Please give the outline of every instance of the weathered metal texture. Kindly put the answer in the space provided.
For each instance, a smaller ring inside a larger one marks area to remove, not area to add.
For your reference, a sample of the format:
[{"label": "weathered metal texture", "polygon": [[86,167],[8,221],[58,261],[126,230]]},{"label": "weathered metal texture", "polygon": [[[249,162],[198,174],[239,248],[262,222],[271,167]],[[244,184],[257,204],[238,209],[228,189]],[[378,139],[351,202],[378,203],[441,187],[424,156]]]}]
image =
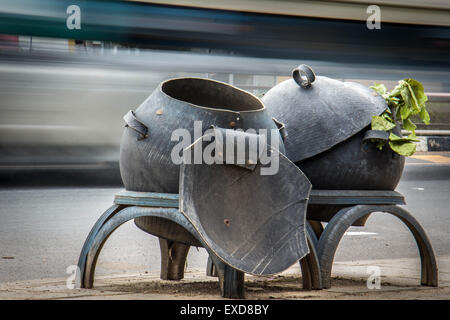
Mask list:
[{"label": "weathered metal texture", "polygon": [[[357,205],[402,205],[406,204],[405,200],[403,195],[395,191],[373,190],[312,190],[309,201],[307,211],[307,218],[314,228],[316,235],[320,236],[323,228],[314,222],[329,222],[341,209]],[[366,221],[369,216],[363,218],[353,222],[353,226],[364,226]]]},{"label": "weathered metal texture", "polygon": [[438,269],[436,260],[432,246],[425,232],[417,220],[407,211],[399,206],[377,205],[358,205],[342,209],[330,220],[319,239],[317,247],[319,258],[323,287],[326,288],[331,288],[331,274],[334,256],[340,241],[349,227],[353,225],[357,221],[366,218],[376,212],[382,212],[394,215],[402,221],[409,229],[413,235],[419,250],[421,262],[421,285],[434,286],[438,286]]},{"label": "weathered metal texture", "polygon": [[[171,141],[172,134],[177,129],[185,129],[190,133],[191,141],[184,141],[184,148],[202,136],[205,130],[212,126],[244,130],[253,129],[257,130],[262,129],[278,129],[278,125],[274,122],[262,103],[258,98],[247,92],[224,83],[207,79],[195,78],[181,78],[164,81],[134,112],[129,112],[124,118],[127,124],[123,134],[120,152],[120,170],[125,189],[133,191],[146,191],[172,193],[178,193],[179,177],[179,164],[172,162],[171,153],[173,149],[179,142],[180,137],[176,136],[176,141]],[[168,221],[162,221],[157,217],[142,217],[135,220],[135,224],[142,230],[169,240],[175,240],[192,245],[198,245],[197,241],[190,235]],[[284,148],[281,136],[278,136],[280,149],[284,153]],[[194,121],[201,121],[199,129],[195,130]]]},{"label": "weathered metal texture", "polygon": [[[251,166],[236,165],[233,159],[224,159],[225,164],[198,165],[183,163],[181,167],[180,184],[180,210],[192,224],[208,247],[218,257],[227,264],[238,270],[255,275],[275,274],[283,271],[302,258],[309,252],[305,234],[305,221],[307,201],[311,188],[311,184],[304,174],[289,160],[274,148],[269,151],[278,158],[279,170],[273,175],[262,175],[263,168],[272,164],[262,164],[259,159]],[[204,141],[199,140],[189,148],[193,149]],[[237,134],[250,135],[245,133],[232,132]]]},{"label": "weathered metal texture", "polygon": [[[320,273],[320,269],[318,257],[316,250],[318,240],[311,226],[307,223],[306,225],[307,229],[307,240],[310,251],[306,256],[302,258],[299,262],[301,269],[303,290],[318,290],[322,289],[322,283]],[[219,277],[220,282],[220,269],[227,265],[217,259],[213,262],[210,256],[208,259],[206,274],[212,277]],[[233,288],[233,292],[240,292],[242,287],[243,289],[244,275],[241,271],[237,271],[237,275],[243,274],[241,278],[228,279],[234,274],[231,274],[224,280],[232,283],[222,287],[225,287]],[[241,299],[245,296],[242,288]],[[219,263],[219,267],[215,266]],[[238,283],[242,281],[242,284]]]},{"label": "weathered metal texture", "polygon": [[[265,106],[276,119],[285,123],[288,134],[285,140],[286,154],[294,162],[306,159],[323,152],[361,131],[371,123],[372,116],[379,115],[388,107],[383,98],[368,88],[356,83],[339,81],[327,77],[315,76],[315,81],[308,87],[302,87],[293,79],[286,80],[275,86],[264,95],[262,99]],[[294,76],[297,69],[294,69]]]},{"label": "weathered metal texture", "polygon": [[359,204],[378,205],[402,205],[406,204],[404,196],[400,193],[396,191],[374,190],[312,190],[309,199],[308,205],[355,205]]},{"label": "weathered metal texture", "polygon": [[296,162],[300,169],[306,174],[313,184],[314,189],[358,190],[394,190],[399,182],[404,168],[405,158],[392,151],[387,145],[381,150],[377,149],[375,144],[369,141],[363,142],[365,131],[361,131],[347,140],[324,152],[311,158],[301,161]]},{"label": "weathered metal texture", "polygon": [[[383,205],[401,205],[406,204],[404,196],[400,193],[396,191],[374,190],[316,190],[311,190],[308,202],[308,206],[313,205],[347,205],[347,206],[360,204]],[[148,206],[158,207],[179,208],[179,194],[174,194],[147,192],[137,192],[122,190],[115,195],[114,202],[117,205],[125,205]]]},{"label": "weathered metal texture", "polygon": [[160,249],[161,253],[161,267],[160,278],[164,280],[180,280],[184,278],[184,272],[186,265],[186,260],[190,247],[191,246],[177,242],[159,238]]},{"label": "weathered metal texture", "polygon": [[[370,137],[379,137],[380,133],[369,130],[372,117],[383,113],[387,107],[385,100],[374,91],[357,83],[345,82],[314,75],[315,81],[308,86],[301,86],[293,79],[287,80],[279,84],[267,92],[262,101],[275,118],[285,123],[288,134],[284,142],[287,156],[298,165],[311,181],[314,189],[337,189],[394,190],[400,179],[404,166],[404,157],[394,153],[388,146],[379,151],[370,141]],[[395,132],[401,135],[398,127]],[[300,77],[294,72],[293,77]]]},{"label": "weathered metal texture", "polygon": [[[194,236],[192,237],[197,237],[197,233],[190,222],[175,208],[167,208],[139,207],[132,206],[130,207],[122,207],[121,210],[114,210],[113,214],[109,209],[97,222],[86,240],[81,253],[78,264],[81,274],[81,286],[85,288],[92,288],[94,280],[95,268],[99,254],[104,244],[109,237],[119,226],[128,221],[143,216],[153,216],[169,220],[184,228]],[[206,247],[207,252],[215,259],[214,254]],[[109,218],[106,220],[102,218],[107,214]],[[199,242],[203,245],[201,238],[197,238]]]}]

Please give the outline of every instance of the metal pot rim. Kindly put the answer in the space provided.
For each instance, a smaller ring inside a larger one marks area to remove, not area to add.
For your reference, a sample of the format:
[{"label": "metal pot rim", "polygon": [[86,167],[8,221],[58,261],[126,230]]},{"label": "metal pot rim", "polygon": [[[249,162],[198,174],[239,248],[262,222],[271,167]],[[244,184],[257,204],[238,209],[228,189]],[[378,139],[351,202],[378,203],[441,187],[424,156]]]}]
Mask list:
[{"label": "metal pot rim", "polygon": [[[180,77],[168,79],[160,83],[158,87],[158,91],[163,95],[168,98],[181,102],[192,107],[213,111],[217,111],[233,113],[245,113],[260,112],[265,110],[266,108],[262,100],[252,93],[229,84],[221,81],[210,79],[198,77]],[[217,108],[209,107],[198,105],[193,103],[178,99],[170,95],[163,91],[163,86],[168,83],[174,81],[178,81],[180,80],[199,80],[207,82],[214,82],[224,86],[226,86],[238,91],[244,95],[248,96],[255,100],[255,102],[259,104],[261,108],[253,110],[248,110],[236,111],[229,109]]]}]

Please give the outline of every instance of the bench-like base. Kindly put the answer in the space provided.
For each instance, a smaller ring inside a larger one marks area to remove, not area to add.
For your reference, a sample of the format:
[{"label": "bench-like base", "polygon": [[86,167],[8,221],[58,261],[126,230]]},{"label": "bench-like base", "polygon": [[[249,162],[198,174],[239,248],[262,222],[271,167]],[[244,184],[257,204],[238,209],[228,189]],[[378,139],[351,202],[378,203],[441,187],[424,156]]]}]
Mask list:
[{"label": "bench-like base", "polygon": [[[421,261],[421,285],[438,286],[438,268],[431,244],[423,229],[410,213],[397,205],[404,204],[404,197],[396,191],[367,191],[313,190],[309,199],[306,229],[310,253],[300,261],[304,289],[314,289],[329,288],[331,284],[331,273],[334,256],[341,238],[350,226],[363,226],[373,212],[385,212],[395,216],[405,223],[413,234],[419,249]],[[85,242],[80,255],[78,264],[81,274],[81,286],[92,289],[97,258],[104,244],[113,231],[125,222],[139,217],[150,216],[167,219],[176,223],[192,234],[206,249],[209,255],[207,270],[207,275],[218,277],[222,297],[233,298],[245,298],[244,273],[227,265],[207,249],[193,226],[178,210],[178,195],[122,191],[115,196],[115,204],[106,211],[94,225]],[[188,245],[160,238],[161,260],[161,279],[178,280],[183,279],[186,260],[189,249]],[[322,222],[328,222],[326,228],[322,228]]]}]

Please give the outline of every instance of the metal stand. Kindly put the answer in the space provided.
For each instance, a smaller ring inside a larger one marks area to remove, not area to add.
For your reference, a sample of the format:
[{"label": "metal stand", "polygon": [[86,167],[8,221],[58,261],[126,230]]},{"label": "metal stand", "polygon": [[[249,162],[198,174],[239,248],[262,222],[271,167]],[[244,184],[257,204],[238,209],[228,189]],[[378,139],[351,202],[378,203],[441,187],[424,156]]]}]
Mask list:
[{"label": "metal stand", "polygon": [[[363,226],[373,212],[384,212],[394,215],[406,224],[414,236],[419,249],[422,267],[421,278],[421,285],[438,286],[438,268],[431,244],[423,229],[414,217],[398,205],[405,204],[403,196],[396,191],[353,191],[331,190],[313,190],[310,196],[307,215],[308,222],[306,226],[308,246],[311,252],[300,261],[304,289],[312,289],[331,288],[331,273],[334,256],[341,238],[350,226]],[[178,195],[122,191],[117,194],[113,205],[95,223],[85,242],[80,255],[78,264],[81,274],[81,286],[92,289],[97,258],[104,244],[113,231],[125,222],[139,217],[148,216],[163,218],[175,222],[191,234],[206,248],[202,240],[193,226],[178,210]],[[206,275],[218,276],[222,298],[245,298],[244,273],[225,264],[213,252],[208,251],[209,256]],[[178,280],[183,278],[189,245],[160,238],[161,260],[161,279]],[[322,227],[322,222],[328,222],[326,228]]]},{"label": "metal stand", "polygon": [[[149,216],[162,218],[170,220],[181,226],[190,233],[206,248],[202,240],[192,225],[178,210],[178,195],[134,192],[122,191],[115,196],[115,204],[104,213],[94,225],[85,242],[80,255],[78,264],[81,274],[81,287],[86,288],[93,288],[95,269],[98,256],[104,244],[108,238],[119,226],[128,221],[143,216]],[[161,260],[161,279],[179,280],[183,278],[186,258],[190,246],[160,238]],[[231,298],[245,298],[244,281],[244,273],[227,265],[211,252],[207,250],[210,258],[209,265],[219,277],[219,284],[222,297]],[[321,289],[320,270],[318,256],[315,250],[315,243],[317,239],[312,240],[308,234],[308,243],[310,247],[310,253],[300,261],[303,277],[303,284],[305,289]]]},{"label": "metal stand", "polygon": [[[398,204],[405,204],[403,196],[399,193],[394,191],[346,191],[324,190],[316,190],[310,199],[307,218],[313,220],[314,230],[319,239],[317,246],[321,271],[322,284],[324,288],[331,288],[331,273],[334,256],[340,241],[347,229],[351,226],[364,226],[367,220],[372,213],[379,212],[383,212],[391,214],[397,217],[409,228],[415,239],[419,250],[421,262],[421,284],[429,286],[438,286],[438,269],[434,253],[430,242],[425,232],[416,219],[406,210],[398,206]],[[321,221],[328,223],[324,230],[322,226]],[[330,207],[335,210],[328,210]]]}]

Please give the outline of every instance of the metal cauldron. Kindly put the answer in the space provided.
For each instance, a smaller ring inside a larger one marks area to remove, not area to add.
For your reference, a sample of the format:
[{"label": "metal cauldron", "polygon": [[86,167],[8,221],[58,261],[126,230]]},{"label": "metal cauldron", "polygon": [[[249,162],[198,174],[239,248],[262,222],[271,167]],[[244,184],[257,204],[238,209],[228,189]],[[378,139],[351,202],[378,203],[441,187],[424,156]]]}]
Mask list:
[{"label": "metal cauldron", "polygon": [[[278,130],[281,126],[274,121],[260,100],[255,96],[247,92],[222,82],[198,78],[180,78],[164,81],[134,112],[130,111],[124,118],[127,124],[123,134],[120,152],[120,169],[123,182],[126,189],[132,191],[179,193],[179,164],[173,162],[171,156],[172,150],[180,141],[171,141],[172,133],[177,129],[186,129],[190,134],[192,139],[185,147],[193,143],[195,138],[201,137],[205,131],[212,126],[235,129],[256,129]],[[135,219],[136,225],[145,231],[163,238],[196,246],[200,246],[199,242],[181,227],[165,219],[146,217]],[[277,135],[280,152],[284,153],[284,148],[281,135]],[[267,142],[272,145],[270,135],[267,134]],[[194,123],[201,120],[200,128]]]},{"label": "metal cauldron", "polygon": [[[372,117],[382,114],[386,110],[387,105],[384,99],[374,91],[360,84],[340,81],[315,75],[313,71],[305,64],[293,70],[293,78],[285,81],[274,87],[265,94],[262,101],[274,117],[285,123],[288,135],[285,140],[286,155],[307,175],[315,189],[339,189],[394,190],[400,179],[404,166],[404,157],[394,153],[388,146],[379,151],[366,135],[369,130]],[[395,128],[396,134],[401,135],[399,128]]]}]

